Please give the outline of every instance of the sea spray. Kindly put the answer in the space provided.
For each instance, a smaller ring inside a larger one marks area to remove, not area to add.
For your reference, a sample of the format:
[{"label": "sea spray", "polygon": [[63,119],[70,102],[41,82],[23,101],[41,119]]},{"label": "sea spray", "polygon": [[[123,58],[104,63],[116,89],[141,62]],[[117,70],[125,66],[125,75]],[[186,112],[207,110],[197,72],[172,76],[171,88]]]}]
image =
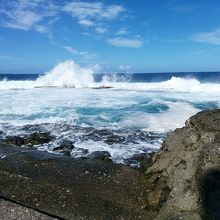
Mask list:
[{"label": "sea spray", "polygon": [[49,72],[45,73],[45,75],[38,78],[36,82],[37,85],[47,87],[53,86],[58,87],[74,87],[74,88],[91,87],[94,83],[94,81],[93,76],[94,72],[92,68],[84,68],[80,67],[77,63],[72,60],[69,60],[59,64]]},{"label": "sea spray", "polygon": [[[28,133],[48,132],[55,138],[50,142],[40,146],[35,146],[42,150],[47,150],[54,153],[54,147],[67,140],[73,143],[79,157],[78,151],[92,153],[96,151],[108,151],[111,155],[114,162],[122,163],[137,154],[145,154],[159,148],[163,139],[169,131],[184,125],[185,120],[199,111],[205,109],[220,108],[220,87],[219,81],[215,81],[215,83],[203,82],[195,78],[171,76],[160,81],[142,81],[128,80],[118,77],[108,77],[103,81],[96,82],[93,78],[94,68],[82,68],[72,60],[59,64],[53,69],[42,76],[31,80],[26,78],[17,80],[0,81],[0,134],[2,137],[11,136],[20,136],[22,137]],[[110,89],[91,89],[101,87],[102,83],[109,87],[114,86]],[[72,156],[77,155],[73,149]]]},{"label": "sea spray", "polygon": [[102,76],[102,80],[98,82],[94,80],[95,72],[100,65],[96,65],[92,67],[82,67],[73,60],[67,60],[55,66],[51,71],[47,72],[40,76],[35,80],[9,80],[3,79],[0,83],[0,90],[15,89],[30,89],[46,87],[75,88],[111,88],[119,90],[151,91],[154,92],[170,92],[193,93],[199,93],[216,94],[220,93],[220,85],[218,81],[214,83],[212,82],[200,82],[198,79],[187,76],[179,75],[182,77],[173,76],[171,75],[169,79],[155,82],[146,82],[142,81],[137,83],[133,78],[136,74],[106,74]]},{"label": "sea spray", "polygon": [[78,88],[93,87],[94,85],[94,80],[93,75],[95,70],[97,70],[97,65],[96,65],[92,67],[85,67],[87,68],[82,67],[72,60],[67,60],[67,61],[60,63],[54,67],[51,71],[47,72],[40,76],[35,80],[18,80],[20,81],[14,80],[9,80],[3,79],[0,83],[0,89],[30,89],[42,87],[65,87]]}]

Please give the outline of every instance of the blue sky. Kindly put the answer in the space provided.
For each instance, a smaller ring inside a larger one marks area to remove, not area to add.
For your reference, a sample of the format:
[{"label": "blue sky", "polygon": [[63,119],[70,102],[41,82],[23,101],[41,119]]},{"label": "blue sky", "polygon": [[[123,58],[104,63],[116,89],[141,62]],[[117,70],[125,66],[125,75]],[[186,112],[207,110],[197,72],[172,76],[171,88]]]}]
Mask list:
[{"label": "blue sky", "polygon": [[94,1],[66,0],[0,0],[0,72],[9,73],[41,73],[50,69],[60,62],[67,60],[73,60],[83,66],[92,66],[99,65],[99,72],[139,72],[214,71],[220,71],[220,0],[214,0],[116,0]]}]

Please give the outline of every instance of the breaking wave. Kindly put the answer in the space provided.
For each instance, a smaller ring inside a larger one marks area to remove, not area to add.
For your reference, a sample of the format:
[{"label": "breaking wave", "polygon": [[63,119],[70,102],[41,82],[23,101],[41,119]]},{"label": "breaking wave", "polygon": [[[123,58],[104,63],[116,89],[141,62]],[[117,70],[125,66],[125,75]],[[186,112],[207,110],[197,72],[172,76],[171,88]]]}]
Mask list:
[{"label": "breaking wave", "polygon": [[198,80],[194,78],[189,78],[173,77],[169,80],[158,82],[132,82],[131,77],[118,74],[104,75],[101,82],[95,82],[94,78],[95,68],[84,68],[79,66],[78,64],[71,60],[72,61],[66,61],[55,66],[51,71],[47,72],[39,77],[35,80],[27,80],[21,81],[9,80],[3,79],[5,80],[0,81],[0,89],[30,89],[42,87],[59,87],[66,88],[64,87],[75,88],[100,88],[111,87],[114,89],[133,90],[156,91],[166,91],[198,93],[204,92],[205,93],[220,93],[220,87],[219,83],[202,83]]},{"label": "breaking wave", "polygon": [[60,63],[51,70],[52,71],[47,72],[35,80],[29,80],[21,81],[9,80],[9,81],[5,79],[1,81],[0,82],[0,89],[30,89],[42,87],[72,87],[77,88],[88,87],[92,87],[94,83],[93,75],[94,73],[94,69],[92,68],[83,68],[78,65],[78,64],[71,60],[70,62],[69,60],[62,63]]}]

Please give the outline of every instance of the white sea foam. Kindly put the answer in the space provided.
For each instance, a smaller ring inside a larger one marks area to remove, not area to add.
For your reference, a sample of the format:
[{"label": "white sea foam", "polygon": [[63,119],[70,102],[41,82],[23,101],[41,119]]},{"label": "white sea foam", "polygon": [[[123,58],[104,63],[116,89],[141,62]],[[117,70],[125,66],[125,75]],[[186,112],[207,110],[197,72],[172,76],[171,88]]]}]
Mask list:
[{"label": "white sea foam", "polygon": [[94,81],[93,76],[95,67],[93,68],[83,68],[78,65],[78,64],[71,60],[71,61],[68,60],[55,66],[51,71],[47,72],[34,81],[30,80],[20,81],[9,80],[9,81],[5,79],[1,81],[0,82],[0,89],[30,89],[40,87],[72,87],[77,88],[88,87],[92,87],[94,83]]},{"label": "white sea foam", "polygon": [[[103,81],[99,83],[95,83],[93,77],[93,68],[83,68],[71,60],[66,62],[59,64],[52,70],[34,81],[10,81],[4,80],[0,81],[0,130],[10,135],[16,135],[16,132],[23,132],[17,128],[24,125],[48,123],[47,129],[54,135],[62,139],[67,139],[74,135],[81,135],[80,131],[71,130],[65,131],[56,130],[52,125],[66,124],[71,126],[101,128],[112,130],[117,129],[143,130],[149,132],[156,132],[163,133],[184,125],[185,120],[202,109],[220,107],[220,84],[208,83],[201,83],[197,79],[173,77],[169,80],[161,82],[141,83],[136,83],[132,82],[127,79],[115,76],[111,77],[105,77]],[[137,153],[142,153],[144,148],[158,149],[160,145],[160,141],[150,142],[139,140],[136,143],[129,143],[125,146],[117,143],[110,145],[103,140],[96,141],[89,139],[87,140],[74,142],[76,148],[84,148],[91,152],[99,150],[104,150],[109,151],[115,161],[120,162],[124,159],[128,158]],[[114,89],[95,90],[90,87],[111,86]],[[41,146],[42,149],[50,149],[50,146]]]},{"label": "white sea foam", "polygon": [[93,76],[94,71],[90,68],[83,68],[73,61],[66,61],[66,62],[58,64],[54,69],[42,76],[37,79],[36,84],[40,86],[46,86],[67,87],[73,87],[77,88],[93,86],[91,85],[94,83]]},{"label": "white sea foam", "polygon": [[189,78],[173,77],[169,80],[160,82],[133,83],[125,82],[114,82],[110,81],[108,82],[106,81],[102,82],[104,87],[105,86],[110,86],[114,88],[120,89],[133,90],[156,91],[170,91],[179,92],[200,93],[220,93],[220,84],[210,83],[200,83],[197,79]]},{"label": "white sea foam", "polygon": [[47,72],[34,81],[29,80],[23,81],[15,81],[3,79],[0,83],[0,89],[30,89],[40,87],[72,87],[77,88],[109,86],[118,89],[127,90],[162,91],[187,92],[190,93],[220,93],[220,84],[214,83],[202,83],[197,80],[198,79],[188,78],[173,77],[166,81],[159,82],[155,82],[137,83],[131,82],[131,78],[126,75],[126,76],[114,74],[108,76],[104,76],[102,82],[98,83],[94,83],[93,73],[94,75],[95,68],[81,68],[78,64],[71,60],[72,61],[66,61],[55,66],[51,71]]}]

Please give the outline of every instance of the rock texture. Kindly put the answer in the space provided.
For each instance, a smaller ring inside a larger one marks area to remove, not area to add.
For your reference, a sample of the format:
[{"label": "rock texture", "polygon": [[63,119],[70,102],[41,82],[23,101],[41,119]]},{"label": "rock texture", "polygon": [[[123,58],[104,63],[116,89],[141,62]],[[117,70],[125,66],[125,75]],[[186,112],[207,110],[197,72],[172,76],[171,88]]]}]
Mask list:
[{"label": "rock texture", "polygon": [[125,166],[101,161],[95,161],[91,159],[77,160],[76,159],[39,151],[28,148],[24,148],[5,145],[1,144],[0,149],[0,197],[8,199],[36,210],[44,212],[62,219],[108,220],[123,219],[129,220],[144,219],[147,215],[147,210],[143,209],[146,202],[145,191],[145,182],[144,175],[135,170]]},{"label": "rock texture", "polygon": [[39,212],[35,210],[22,206],[12,202],[1,199],[0,200],[0,214],[1,220],[35,220],[58,220],[58,219],[47,215]]},{"label": "rock texture", "polygon": [[[200,220],[205,219],[220,220],[220,110],[213,110],[199,113],[188,120],[185,127],[177,129],[168,136],[160,151],[155,154],[140,157],[140,161],[145,160],[140,170],[133,169],[129,167],[112,163],[106,163],[104,158],[109,156],[107,151],[98,156],[102,158],[98,160],[88,159],[78,160],[68,157],[41,152],[28,148],[24,148],[0,144],[0,196],[33,209],[55,216],[60,219],[111,220],[137,219],[150,220],[154,219],[159,220]],[[75,147],[66,142],[65,149]]]},{"label": "rock texture", "polygon": [[156,215],[155,219],[165,219],[169,220],[174,219],[198,220],[203,219],[220,219],[220,110],[214,110],[201,112],[191,118],[186,122],[186,126],[171,133],[163,144],[162,149],[151,158],[150,165],[145,172],[147,180],[147,188],[148,192],[147,199],[147,208],[150,210],[155,210]]}]

